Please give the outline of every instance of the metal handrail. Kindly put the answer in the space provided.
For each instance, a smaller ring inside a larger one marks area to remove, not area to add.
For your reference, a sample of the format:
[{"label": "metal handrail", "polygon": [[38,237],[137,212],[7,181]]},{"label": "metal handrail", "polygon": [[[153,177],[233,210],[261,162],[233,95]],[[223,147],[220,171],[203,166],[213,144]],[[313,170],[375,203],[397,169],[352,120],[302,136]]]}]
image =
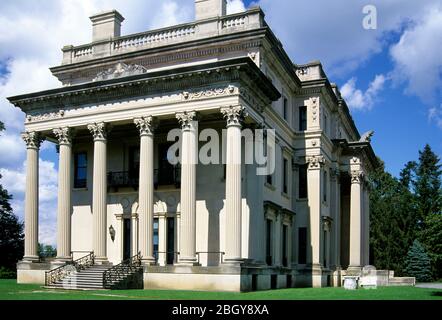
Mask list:
[{"label": "metal handrail", "polygon": [[[65,264],[61,266],[45,272],[45,285],[48,286],[55,282],[60,280],[65,277],[70,275],[73,272],[72,267],[73,266],[77,272],[93,265],[95,261],[95,256],[93,251],[87,255],[78,259],[73,261],[69,261]],[[71,254],[72,256],[72,251]]]},{"label": "metal handrail", "polygon": [[140,251],[138,254],[130,258],[125,260],[119,264],[107,270],[103,274],[103,287],[109,289],[116,283],[122,280],[129,275],[134,273],[138,271],[142,268],[141,261],[142,256]]},{"label": "metal handrail", "polygon": [[206,252],[196,252],[196,254],[198,257],[198,264],[200,264],[200,254],[220,254],[220,262],[222,265],[223,261],[223,257],[225,254],[225,252],[217,251],[208,251]]}]

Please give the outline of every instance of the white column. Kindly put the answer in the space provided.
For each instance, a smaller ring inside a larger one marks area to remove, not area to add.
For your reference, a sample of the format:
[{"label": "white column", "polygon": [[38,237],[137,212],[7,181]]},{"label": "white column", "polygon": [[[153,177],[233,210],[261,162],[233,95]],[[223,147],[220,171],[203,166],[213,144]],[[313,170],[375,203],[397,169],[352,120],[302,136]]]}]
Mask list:
[{"label": "white column", "polygon": [[135,212],[135,214],[132,214],[131,219],[132,232],[131,239],[132,256],[133,256],[137,255],[139,251],[138,242],[138,216]]},{"label": "white column", "polygon": [[63,127],[65,128],[54,129],[53,131],[59,142],[59,160],[58,193],[57,230],[57,262],[63,262],[72,260],[71,253],[71,184],[71,171],[72,143],[72,128]]},{"label": "white column", "polygon": [[153,224],[154,202],[154,135],[153,133],[155,125],[154,117],[149,116],[146,117],[135,119],[134,122],[140,131],[140,163],[139,186],[139,240],[139,247],[142,257],[143,264],[154,264],[155,262],[153,247]]},{"label": "white column", "polygon": [[321,182],[322,174],[322,166],[324,165],[325,161],[324,157],[320,155],[306,157],[306,159],[309,165],[308,168],[307,178],[308,186],[308,205],[310,210],[309,221],[310,242],[311,250],[308,250],[310,261],[306,262],[311,262],[313,267],[316,268],[320,267],[322,263],[321,259],[322,235],[321,206],[322,194]]},{"label": "white column", "polygon": [[196,112],[185,112],[183,113],[177,113],[176,117],[180,123],[182,128],[181,149],[181,193],[180,202],[181,210],[179,264],[197,264],[196,251],[196,181],[197,145],[198,123],[196,120]]},{"label": "white column", "polygon": [[158,264],[162,266],[166,265],[167,261],[167,254],[165,253],[167,250],[167,219],[166,215],[160,215],[158,218],[158,251],[163,253],[158,254]]},{"label": "white column", "polygon": [[241,169],[242,165],[241,130],[244,119],[247,115],[245,108],[241,106],[232,106],[234,107],[222,108],[221,112],[227,121],[227,135],[226,158],[226,207],[225,214],[226,218],[225,223],[225,257],[224,262],[229,263],[238,263],[242,261],[241,242],[241,232],[242,226],[241,222],[242,216],[242,190],[241,192],[242,176]]},{"label": "white column", "polygon": [[94,151],[93,174],[93,246],[95,257],[95,261],[98,263],[107,263],[107,252],[106,248],[107,240],[107,170],[107,129],[105,123],[101,122],[88,125],[88,128],[93,136],[94,140]]},{"label": "white column", "polygon": [[22,137],[26,144],[27,148],[26,184],[25,203],[25,250],[23,260],[27,262],[39,262],[38,251],[38,214],[39,196],[38,192],[39,188],[39,150],[42,140],[41,135],[37,132],[27,132],[22,134]]},{"label": "white column", "polygon": [[350,211],[350,259],[349,268],[358,268],[362,266],[362,233],[362,194],[361,185],[363,178],[362,172],[358,170],[351,171],[351,188]]},{"label": "white column", "polygon": [[332,196],[333,200],[331,208],[333,210],[332,213],[333,220],[332,227],[332,233],[333,241],[332,239],[333,246],[332,251],[331,266],[336,268],[340,268],[340,242],[341,222],[340,218],[341,214],[340,209],[340,203],[341,199],[340,192],[340,175],[339,170],[332,170],[331,179],[332,180],[333,192]]},{"label": "white column", "polygon": [[364,189],[364,265],[369,265],[370,261],[369,260],[370,236],[370,212],[369,189],[367,184]]}]

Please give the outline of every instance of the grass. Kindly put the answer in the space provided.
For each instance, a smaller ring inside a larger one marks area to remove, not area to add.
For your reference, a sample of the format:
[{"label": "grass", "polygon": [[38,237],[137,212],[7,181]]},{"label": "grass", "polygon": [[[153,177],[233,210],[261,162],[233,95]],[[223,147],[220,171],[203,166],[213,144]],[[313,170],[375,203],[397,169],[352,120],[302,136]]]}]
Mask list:
[{"label": "grass", "polygon": [[0,280],[0,300],[427,300],[438,299],[442,300],[442,290],[411,287],[382,287],[377,289],[349,291],[342,288],[298,288],[246,293],[210,292],[182,291],[158,290],[140,290],[84,291],[59,290],[45,289],[38,285],[18,285],[15,280]]}]

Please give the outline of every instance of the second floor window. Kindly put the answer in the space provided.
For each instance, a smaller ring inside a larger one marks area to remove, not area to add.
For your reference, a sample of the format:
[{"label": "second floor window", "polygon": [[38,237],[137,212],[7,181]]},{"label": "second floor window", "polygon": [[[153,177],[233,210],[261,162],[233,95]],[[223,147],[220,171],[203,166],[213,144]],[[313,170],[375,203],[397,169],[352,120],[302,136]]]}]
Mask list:
[{"label": "second floor window", "polygon": [[283,116],[286,121],[288,120],[288,99],[285,97],[283,97]]},{"label": "second floor window", "polygon": [[299,109],[299,131],[306,131],[307,129],[307,107],[305,106],[300,106]]},{"label": "second floor window", "polygon": [[323,174],[323,201],[325,202],[327,201],[327,197],[328,181],[328,176],[327,171],[324,171]]},{"label": "second floor window", "polygon": [[298,170],[299,176],[298,183],[299,181],[299,195],[298,195],[300,199],[304,199],[307,198],[307,192],[308,194],[307,185],[307,164],[303,164],[305,165],[300,165]]},{"label": "second floor window", "polygon": [[75,154],[74,159],[75,172],[74,173],[74,188],[86,188],[87,186],[87,153],[83,152],[80,152]]},{"label": "second floor window", "polygon": [[287,194],[288,192],[288,160],[284,158],[283,161],[283,193]]}]

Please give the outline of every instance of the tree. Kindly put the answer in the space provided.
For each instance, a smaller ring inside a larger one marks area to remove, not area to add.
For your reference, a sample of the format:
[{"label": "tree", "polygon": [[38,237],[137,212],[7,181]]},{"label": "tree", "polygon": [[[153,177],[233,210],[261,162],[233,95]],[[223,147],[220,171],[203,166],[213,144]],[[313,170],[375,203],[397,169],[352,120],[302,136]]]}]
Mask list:
[{"label": "tree", "polygon": [[420,232],[420,238],[424,244],[424,246],[427,250],[429,256],[432,262],[432,271],[434,278],[438,279],[442,279],[442,214],[430,214],[425,221],[425,229]]},{"label": "tree", "polygon": [[408,276],[415,277],[417,282],[427,282],[432,280],[431,271],[431,261],[424,248],[417,239],[413,243],[413,244],[408,252],[406,261],[405,262],[405,266],[404,273]]},{"label": "tree", "polygon": [[[14,272],[17,261],[23,256],[24,247],[23,225],[13,213],[10,203],[12,197],[5,188],[0,184],[0,253],[0,266],[3,274],[7,272]],[[3,123],[0,121],[0,129],[4,129]],[[1,181],[1,174],[0,179]]]},{"label": "tree", "polygon": [[49,258],[56,257],[57,253],[56,248],[50,245],[46,245],[39,243],[38,246],[38,254],[40,258]]},{"label": "tree", "polygon": [[[381,166],[369,175],[369,180],[371,185],[370,202],[371,213],[370,214],[370,244],[373,255],[373,263],[379,269],[385,269],[394,270],[399,276],[403,272],[406,254],[416,236],[415,231],[416,222],[415,205],[412,194],[404,182],[397,179],[386,171],[383,162],[379,159]],[[406,175],[407,171],[400,174]]]},{"label": "tree", "polygon": [[415,172],[416,178],[414,184],[416,197],[418,204],[418,210],[422,224],[425,223],[425,219],[431,214],[442,214],[442,204],[441,181],[442,172],[441,167],[440,160],[436,154],[432,151],[430,146],[427,144],[422,151],[419,151],[419,161],[415,168]]}]

